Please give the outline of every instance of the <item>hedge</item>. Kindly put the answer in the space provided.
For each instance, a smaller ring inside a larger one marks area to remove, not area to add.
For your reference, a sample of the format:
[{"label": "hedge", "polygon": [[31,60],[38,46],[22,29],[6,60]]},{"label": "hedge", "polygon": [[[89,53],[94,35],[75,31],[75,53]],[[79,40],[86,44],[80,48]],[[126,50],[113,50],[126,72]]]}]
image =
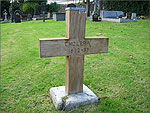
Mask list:
[{"label": "hedge", "polygon": [[120,1],[116,0],[116,1],[111,0],[113,1],[107,0],[103,0],[103,10],[108,10],[112,11],[110,10],[119,11],[123,11],[125,13],[137,13],[137,16],[141,16],[141,15],[145,16],[149,16],[149,11],[150,1]]}]

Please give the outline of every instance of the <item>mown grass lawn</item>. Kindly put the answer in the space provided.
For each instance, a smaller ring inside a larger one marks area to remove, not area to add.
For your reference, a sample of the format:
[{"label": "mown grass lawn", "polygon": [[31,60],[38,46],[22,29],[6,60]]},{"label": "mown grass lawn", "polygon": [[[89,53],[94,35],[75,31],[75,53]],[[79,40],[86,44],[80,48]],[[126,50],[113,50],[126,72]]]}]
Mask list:
[{"label": "mown grass lawn", "polygon": [[[98,103],[80,107],[70,112],[88,112],[92,113],[103,112],[150,112],[150,79],[149,44],[149,29],[150,27],[149,20],[139,20],[138,22],[132,23],[90,22],[92,21],[87,21],[86,28],[86,36],[90,37],[95,36],[104,36],[109,38],[109,52],[106,54],[85,55],[84,78],[84,84],[88,86],[99,98],[100,100]],[[38,38],[46,38],[65,37],[65,21],[57,22],[49,20],[44,23],[41,21],[34,21],[18,23],[13,23],[1,24],[1,86],[0,91],[1,95],[0,100],[0,113],[6,113],[10,112],[15,113],[48,112],[61,112],[56,110],[50,98],[49,93],[49,89],[52,87],[60,86],[65,84],[65,57],[39,58],[38,51]]]}]

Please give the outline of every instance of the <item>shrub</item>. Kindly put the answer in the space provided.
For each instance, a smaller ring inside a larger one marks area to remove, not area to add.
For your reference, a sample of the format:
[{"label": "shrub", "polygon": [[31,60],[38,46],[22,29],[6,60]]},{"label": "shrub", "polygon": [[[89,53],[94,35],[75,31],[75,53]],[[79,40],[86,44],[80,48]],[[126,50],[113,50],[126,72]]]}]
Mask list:
[{"label": "shrub", "polygon": [[25,2],[24,4],[23,2],[22,9],[23,12],[29,14],[27,13],[33,14],[34,10],[34,8],[37,3],[33,2]]},{"label": "shrub", "polygon": [[56,12],[58,12],[60,8],[60,5],[55,2],[54,3],[48,4],[47,7],[47,11],[51,13]]}]

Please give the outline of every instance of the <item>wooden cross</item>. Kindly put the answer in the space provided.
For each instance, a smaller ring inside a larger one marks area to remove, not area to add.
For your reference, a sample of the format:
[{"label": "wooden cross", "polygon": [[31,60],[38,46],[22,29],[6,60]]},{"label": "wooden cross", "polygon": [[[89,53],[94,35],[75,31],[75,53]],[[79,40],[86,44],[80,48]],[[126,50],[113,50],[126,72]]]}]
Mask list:
[{"label": "wooden cross", "polygon": [[66,69],[65,84],[65,88],[66,94],[70,94],[83,92],[83,84],[84,64],[84,55],[87,54],[107,53],[108,49],[108,38],[91,38],[85,39],[85,32],[86,16],[85,9],[83,8],[67,8],[66,11],[66,38],[57,38],[43,39],[39,39],[39,54],[41,58],[44,57],[67,56],[66,57]]}]

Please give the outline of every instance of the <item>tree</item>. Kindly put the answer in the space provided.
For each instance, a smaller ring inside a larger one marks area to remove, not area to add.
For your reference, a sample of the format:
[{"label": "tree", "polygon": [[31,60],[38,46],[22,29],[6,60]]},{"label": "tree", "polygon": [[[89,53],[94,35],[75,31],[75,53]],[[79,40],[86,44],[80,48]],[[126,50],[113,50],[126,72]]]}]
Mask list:
[{"label": "tree", "polygon": [[47,0],[24,0],[27,2],[35,2],[39,4],[39,5],[43,2],[47,2]]},{"label": "tree", "polygon": [[22,8],[21,8],[23,12],[28,14],[30,14],[28,13],[33,14],[35,6],[37,3],[35,2],[25,2],[24,4],[23,2]]},{"label": "tree", "polygon": [[87,0],[86,4],[86,8],[87,16],[90,16],[90,0]]},{"label": "tree", "polygon": [[51,13],[52,14],[54,12],[58,12],[60,8],[60,5],[55,2],[54,3],[48,4],[47,7],[47,11]]},{"label": "tree", "polygon": [[[99,9],[99,15],[100,13],[100,11],[104,9],[103,8],[102,0],[99,0],[99,6],[98,11]],[[102,15],[100,15],[100,16],[101,16]]]},{"label": "tree", "polygon": [[99,0],[99,11],[103,9],[102,0]]}]

